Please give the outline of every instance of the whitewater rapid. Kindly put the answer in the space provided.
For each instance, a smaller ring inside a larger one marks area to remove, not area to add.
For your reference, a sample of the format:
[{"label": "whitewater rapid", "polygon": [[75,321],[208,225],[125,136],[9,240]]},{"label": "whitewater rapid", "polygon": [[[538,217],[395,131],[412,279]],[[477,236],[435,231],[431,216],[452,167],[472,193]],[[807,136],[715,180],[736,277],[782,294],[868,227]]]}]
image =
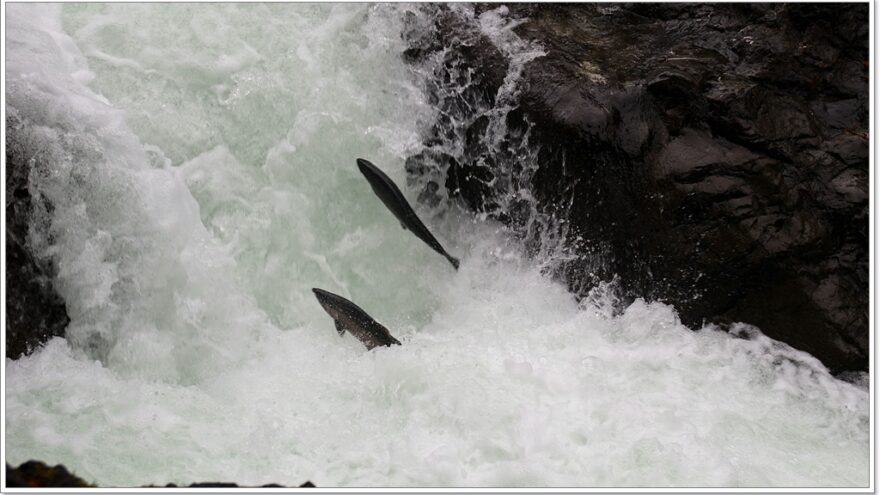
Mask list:
[{"label": "whitewater rapid", "polygon": [[[245,485],[313,482],[320,487],[419,486],[830,486],[867,486],[869,479],[869,395],[867,389],[834,379],[816,359],[740,325],[741,339],[708,326],[694,333],[680,324],[672,306],[638,301],[616,314],[612,297],[599,291],[580,305],[562,285],[542,275],[542,259],[529,258],[503,226],[474,217],[455,206],[428,210],[405,192],[446,249],[463,261],[459,272],[397,224],[360,175],[354,160],[363,156],[384,169],[399,184],[406,184],[404,161],[423,147],[420,132],[438,117],[421,90],[420,74],[402,61],[404,19],[416,6],[354,4],[8,4],[7,9],[7,109],[28,124],[23,132],[39,151],[29,186],[32,195],[53,209],[38,208],[30,245],[58,269],[53,283],[66,302],[71,321],[66,338],[56,338],[31,356],[6,363],[6,457],[13,466],[32,458],[62,464],[101,487],[230,480]],[[310,291],[317,286],[349,297],[389,329],[404,345],[367,351],[354,338],[340,337]],[[461,13],[502,43],[516,43],[501,9],[477,17],[464,6]]]}]

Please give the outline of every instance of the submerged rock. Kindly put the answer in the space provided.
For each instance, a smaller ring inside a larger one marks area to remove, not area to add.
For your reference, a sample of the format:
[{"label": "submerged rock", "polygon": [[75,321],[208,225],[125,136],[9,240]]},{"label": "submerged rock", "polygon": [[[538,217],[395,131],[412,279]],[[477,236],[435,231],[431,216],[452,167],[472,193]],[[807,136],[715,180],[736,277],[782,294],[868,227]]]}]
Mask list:
[{"label": "submerged rock", "polygon": [[64,302],[52,285],[51,268],[37,258],[30,248],[27,239],[33,216],[33,206],[28,184],[33,161],[39,159],[40,151],[39,146],[29,140],[27,132],[13,111],[9,113],[6,123],[6,261],[6,357],[14,359],[29,353],[52,337],[63,335],[69,321]]},{"label": "submerged rock", "polygon": [[[868,369],[868,7],[862,4],[646,4],[477,5],[476,15],[526,19],[513,28],[523,42],[542,46],[544,54],[523,64],[514,109],[507,112],[507,135],[493,141],[468,138],[485,134],[480,105],[496,105],[511,59],[483,32],[440,7],[430,18],[444,51],[409,32],[411,63],[434,67],[436,80],[425,89],[453,124],[440,120],[425,138],[429,150],[407,160],[407,170],[428,197],[430,184],[445,183],[449,194],[477,212],[485,212],[522,230],[532,226],[511,198],[513,188],[498,187],[499,180],[529,159],[536,166],[527,173],[513,173],[531,193],[534,210],[554,216],[563,227],[569,256],[556,271],[583,297],[599,281],[617,275],[624,294],[672,303],[688,326],[739,321],[759,326],[767,335],[815,355],[834,371]],[[435,142],[460,141],[460,152],[441,155]],[[474,74],[459,94],[449,90],[458,74]],[[514,151],[524,145],[533,152]]]},{"label": "submerged rock", "polygon": [[[10,488],[96,488],[97,486],[89,483],[69,472],[64,465],[49,466],[42,462],[31,460],[22,464],[17,468],[12,468],[7,462],[6,467],[6,486]],[[189,488],[235,488],[240,486],[234,483],[214,482],[201,482],[183,486]],[[284,486],[276,484],[266,484],[255,488],[285,488]],[[309,481],[305,481],[299,488],[316,487]],[[179,487],[175,484],[167,484],[165,488]]]},{"label": "submerged rock", "polygon": [[[262,488],[291,488],[276,484],[267,484],[254,487],[241,486],[234,483],[220,482],[199,482],[184,486],[188,488]],[[312,482],[307,481],[295,488],[314,488],[315,486]],[[179,486],[169,482],[164,488],[173,488]]]}]

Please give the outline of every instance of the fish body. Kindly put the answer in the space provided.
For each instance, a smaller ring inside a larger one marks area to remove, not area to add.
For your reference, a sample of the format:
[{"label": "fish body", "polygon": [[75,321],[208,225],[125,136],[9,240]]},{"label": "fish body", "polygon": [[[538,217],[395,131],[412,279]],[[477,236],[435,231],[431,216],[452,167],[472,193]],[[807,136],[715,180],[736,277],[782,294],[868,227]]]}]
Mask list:
[{"label": "fish body", "polygon": [[401,345],[399,341],[393,337],[387,329],[371,317],[362,309],[352,302],[340,296],[318,288],[312,288],[313,292],[324,310],[333,318],[340,337],[347,331],[353,335],[369,349],[381,346]]},{"label": "fish body", "polygon": [[459,260],[449,255],[439,242],[432,234],[418,217],[413,209],[395,183],[382,171],[372,163],[364,159],[357,159],[358,167],[369,183],[374,192],[399,221],[403,228],[410,231],[435,251],[445,257],[457,271],[459,267]]}]

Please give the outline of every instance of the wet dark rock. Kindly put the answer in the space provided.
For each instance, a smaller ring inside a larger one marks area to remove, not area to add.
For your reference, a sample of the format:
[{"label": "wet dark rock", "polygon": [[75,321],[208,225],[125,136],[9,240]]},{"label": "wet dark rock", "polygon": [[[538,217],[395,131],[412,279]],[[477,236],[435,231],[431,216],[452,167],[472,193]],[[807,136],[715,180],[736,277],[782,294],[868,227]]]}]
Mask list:
[{"label": "wet dark rock", "polygon": [[[498,179],[529,157],[538,169],[519,175],[534,197],[538,211],[551,213],[567,227],[567,245],[579,254],[557,271],[581,297],[598,281],[617,275],[625,297],[665,301],[676,307],[685,325],[741,321],[757,325],[768,335],[815,355],[834,371],[868,369],[868,10],[865,4],[649,4],[510,4],[508,18],[528,18],[514,29],[523,41],[541,44],[546,54],[524,65],[516,110],[508,114],[525,122],[491,145],[468,137],[482,134],[480,105],[493,105],[509,61],[484,35],[442,8],[432,16],[440,51],[425,46],[409,60],[418,67],[434,67],[438,77],[451,65],[460,73],[472,67],[477,75],[457,100],[441,82],[426,89],[444,113],[456,115],[457,127],[439,122],[424,138],[435,148],[449,148],[451,139],[467,148],[450,160],[414,156],[409,173],[428,176],[468,207],[519,227],[528,224],[499,209],[512,189],[498,188]],[[475,11],[504,15],[498,5],[477,5]],[[537,151],[530,157],[517,148],[517,142]]]},{"label": "wet dark rock", "polygon": [[6,357],[14,359],[27,354],[54,336],[62,336],[69,321],[64,302],[52,286],[51,267],[37,259],[28,244],[27,238],[32,218],[33,206],[28,186],[28,177],[34,161],[38,157],[40,148],[36,141],[30,139],[20,120],[13,115],[8,115],[6,125],[6,242]]},{"label": "wet dark rock", "polygon": [[[254,487],[242,486],[234,483],[220,482],[201,482],[183,486],[186,488],[291,488],[276,484],[267,484]],[[312,482],[307,481],[297,487],[299,488],[314,488],[315,486]],[[177,484],[170,483],[165,486],[165,488],[174,488],[179,486]]]},{"label": "wet dark rock", "polygon": [[[10,488],[97,488],[97,485],[91,484],[69,472],[64,465],[49,466],[42,462],[31,460],[22,464],[16,468],[12,468],[7,462],[6,467],[6,486]],[[237,488],[241,486],[234,483],[218,482],[201,482],[183,486],[185,488]],[[286,488],[282,485],[276,484],[268,484],[257,487],[242,487],[245,488]],[[316,487],[309,480],[299,486],[299,488]],[[170,483],[163,488],[175,488],[179,485]],[[156,488],[152,485],[144,488]]]},{"label": "wet dark rock", "polygon": [[7,462],[6,467],[6,487],[11,488],[92,488],[96,486],[90,484],[68,471],[64,465],[49,466],[39,461],[30,460],[13,469]]}]

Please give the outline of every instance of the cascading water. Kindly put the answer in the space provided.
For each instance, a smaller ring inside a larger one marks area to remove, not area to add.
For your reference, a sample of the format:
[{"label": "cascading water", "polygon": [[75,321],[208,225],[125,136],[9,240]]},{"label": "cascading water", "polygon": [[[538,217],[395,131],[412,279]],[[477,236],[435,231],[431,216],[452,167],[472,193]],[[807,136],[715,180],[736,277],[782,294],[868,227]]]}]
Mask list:
[{"label": "cascading water", "polygon": [[[518,108],[522,74],[525,64],[546,54],[541,46],[521,40],[512,30],[524,21],[508,17],[508,8],[503,6],[476,15],[473,7],[460,4],[440,4],[424,8],[429,15],[408,17],[404,36],[411,48],[405,52],[437,116],[423,133],[424,148],[406,159],[409,185],[418,192],[421,203],[442,208],[450,204],[445,199],[466,202],[471,209],[478,211],[480,220],[500,220],[515,240],[544,273],[557,275],[566,270],[566,263],[576,259],[583,266],[591,266],[590,274],[581,272],[583,285],[590,289],[600,285],[608,289],[616,289],[615,280],[602,282],[596,274],[607,256],[578,257],[577,253],[586,251],[583,239],[570,231],[564,219],[571,202],[546,207],[539,204],[532,191],[532,181],[541,164],[540,148],[531,142],[532,127]],[[503,80],[497,81],[498,91],[494,94],[486,91],[484,82],[498,76],[473,67],[460,53],[481,45],[482,39],[490,40],[495,50],[508,60]]]},{"label": "cascading water", "polygon": [[[421,132],[443,117],[422,93],[427,75],[402,63],[402,31],[422,10],[401,5],[257,4],[67,4],[63,6],[7,5],[7,112],[22,120],[21,137],[36,145],[29,189],[40,205],[29,243],[56,268],[55,283],[72,318],[67,334],[28,357],[6,363],[6,456],[12,465],[32,458],[62,464],[105,487],[221,479],[246,484],[315,482],[319,486],[866,486],[869,480],[869,395],[865,389],[834,379],[814,358],[740,327],[752,339],[739,339],[709,327],[693,333],[678,322],[672,307],[638,301],[614,316],[609,299],[598,295],[580,304],[560,285],[541,274],[548,252],[530,257],[506,228],[453,207],[419,211],[447,249],[463,260],[459,272],[399,226],[358,173],[354,158],[367,157],[404,185],[404,160],[425,150]],[[368,352],[351,337],[340,338],[310,291],[322,287],[356,301],[404,343]],[[463,7],[458,13],[501,44],[514,43],[501,8],[477,17]]]}]

